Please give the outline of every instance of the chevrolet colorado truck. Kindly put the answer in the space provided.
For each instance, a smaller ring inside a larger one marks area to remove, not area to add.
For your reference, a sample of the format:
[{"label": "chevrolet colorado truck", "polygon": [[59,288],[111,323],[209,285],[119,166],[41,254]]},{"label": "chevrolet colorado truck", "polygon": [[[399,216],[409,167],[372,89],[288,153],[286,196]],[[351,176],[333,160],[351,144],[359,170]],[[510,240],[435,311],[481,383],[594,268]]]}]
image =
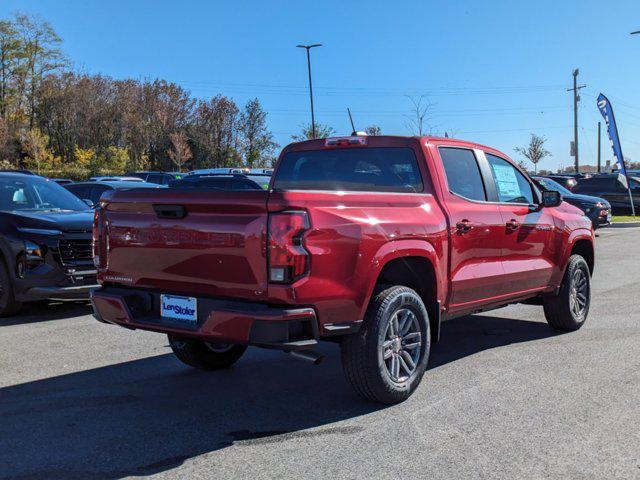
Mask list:
[{"label": "chevrolet colorado truck", "polygon": [[345,376],[358,394],[374,402],[397,403],[409,397],[419,384],[427,366],[431,343],[439,339],[441,321],[522,302],[540,305],[551,328],[574,331],[584,325],[590,305],[590,280],[594,267],[594,234],[590,220],[577,208],[563,202],[558,191],[540,192],[532,180],[503,153],[482,145],[448,138],[373,136],[353,136],[305,141],[287,146],[280,155],[268,190],[227,191],[208,189],[131,190],[106,194],[94,216],[94,259],[101,287],[91,293],[95,316],[102,322],[167,334],[174,353],[185,364],[207,370],[229,367],[241,357],[248,345],[279,349],[316,362],[322,357],[313,349],[321,340],[340,342]]}]

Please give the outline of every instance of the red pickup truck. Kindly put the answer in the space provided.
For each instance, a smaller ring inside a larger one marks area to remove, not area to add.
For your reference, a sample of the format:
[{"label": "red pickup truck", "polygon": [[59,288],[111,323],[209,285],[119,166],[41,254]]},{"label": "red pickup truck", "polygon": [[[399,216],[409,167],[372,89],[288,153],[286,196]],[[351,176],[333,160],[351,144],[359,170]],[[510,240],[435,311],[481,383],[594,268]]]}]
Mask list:
[{"label": "red pickup truck", "polygon": [[441,321],[520,302],[542,305],[549,326],[562,330],[578,330],[586,320],[590,299],[590,280],[594,267],[594,236],[590,220],[552,191],[540,192],[527,175],[504,154],[492,148],[455,139],[427,137],[355,136],[307,141],[288,145],[281,154],[267,191],[228,191],[200,188],[119,191],[102,198],[94,221],[94,256],[101,288],[91,293],[96,319],[128,328],[166,333],[175,355],[186,364],[206,370],[228,367],[239,359],[248,345],[280,349],[318,363],[320,356],[313,348],[320,340],[340,341],[345,377],[363,398],[388,403],[403,401],[416,389],[427,366],[431,343],[439,339]]}]

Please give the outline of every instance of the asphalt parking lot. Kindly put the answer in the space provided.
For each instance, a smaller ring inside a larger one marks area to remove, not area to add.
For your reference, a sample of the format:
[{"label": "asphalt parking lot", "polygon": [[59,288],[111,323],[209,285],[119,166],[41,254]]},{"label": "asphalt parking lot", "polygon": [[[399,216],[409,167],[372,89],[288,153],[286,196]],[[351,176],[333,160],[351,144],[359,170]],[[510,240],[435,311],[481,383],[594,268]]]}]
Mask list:
[{"label": "asphalt parking lot", "polygon": [[604,230],[597,240],[597,261],[590,316],[584,329],[561,335],[547,327],[540,307],[518,305],[445,323],[442,341],[433,348],[429,371],[415,395],[403,404],[386,408],[362,402],[349,389],[342,375],[336,344],[321,347],[328,359],[318,367],[295,360],[278,351],[251,350],[232,370],[205,374],[188,368],[173,358],[164,336],[145,332],[133,332],[96,322],[85,305],[41,304],[31,305],[22,316],[0,320],[0,478],[48,479],[61,478],[91,479],[154,476],[161,478],[387,478],[391,479],[518,478],[640,478],[640,239],[640,228]]}]

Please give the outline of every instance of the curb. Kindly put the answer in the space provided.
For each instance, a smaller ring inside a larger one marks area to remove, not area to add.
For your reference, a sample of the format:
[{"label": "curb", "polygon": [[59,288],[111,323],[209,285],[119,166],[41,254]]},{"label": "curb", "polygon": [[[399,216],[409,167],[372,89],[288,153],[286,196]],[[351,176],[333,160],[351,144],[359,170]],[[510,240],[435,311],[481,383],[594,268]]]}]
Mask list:
[{"label": "curb", "polygon": [[632,222],[622,223],[623,222],[617,223],[612,223],[606,228],[635,228],[640,227],[640,221],[636,222]]}]

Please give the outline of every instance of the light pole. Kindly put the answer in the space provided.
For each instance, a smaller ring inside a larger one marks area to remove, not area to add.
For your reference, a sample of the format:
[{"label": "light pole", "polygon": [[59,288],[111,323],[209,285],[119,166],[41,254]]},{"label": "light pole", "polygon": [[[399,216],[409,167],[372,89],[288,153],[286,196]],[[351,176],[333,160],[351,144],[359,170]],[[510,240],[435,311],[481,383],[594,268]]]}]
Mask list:
[{"label": "light pole", "polygon": [[312,84],[311,65],[310,60],[310,49],[316,47],[322,46],[322,44],[314,44],[310,45],[297,45],[297,48],[302,48],[306,49],[308,68],[309,90],[310,95],[310,99],[312,127],[312,136],[314,140],[316,138],[316,134],[314,112]]}]

